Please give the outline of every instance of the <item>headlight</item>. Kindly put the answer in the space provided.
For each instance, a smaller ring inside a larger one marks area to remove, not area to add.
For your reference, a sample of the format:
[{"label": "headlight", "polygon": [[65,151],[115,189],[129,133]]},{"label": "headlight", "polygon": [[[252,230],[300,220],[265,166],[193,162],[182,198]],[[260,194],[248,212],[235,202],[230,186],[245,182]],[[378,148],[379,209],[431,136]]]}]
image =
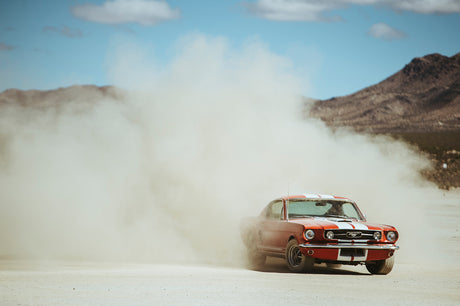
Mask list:
[{"label": "headlight", "polygon": [[396,240],[396,233],[394,231],[390,231],[386,233],[386,236],[387,240],[392,242]]},{"label": "headlight", "polygon": [[334,233],[331,231],[326,231],[326,235],[325,235],[327,239],[331,240],[334,239]]},{"label": "headlight", "polygon": [[382,236],[382,235],[380,231],[375,231],[377,232],[374,232],[373,236],[374,240],[380,240]]},{"label": "headlight", "polygon": [[305,231],[305,235],[306,239],[310,240],[314,238],[315,236],[315,234],[313,230],[309,229]]}]

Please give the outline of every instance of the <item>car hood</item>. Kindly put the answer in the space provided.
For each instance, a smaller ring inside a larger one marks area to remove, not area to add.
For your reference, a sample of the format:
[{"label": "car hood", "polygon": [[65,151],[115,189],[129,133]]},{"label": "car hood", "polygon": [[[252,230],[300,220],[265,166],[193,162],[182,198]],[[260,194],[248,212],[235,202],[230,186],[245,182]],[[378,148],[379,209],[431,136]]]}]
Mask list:
[{"label": "car hood", "polygon": [[347,229],[370,230],[394,230],[394,227],[392,226],[380,224],[374,224],[366,222],[353,219],[349,219],[324,217],[308,217],[310,218],[294,219],[289,220],[289,222],[303,225],[306,228],[334,229]]}]

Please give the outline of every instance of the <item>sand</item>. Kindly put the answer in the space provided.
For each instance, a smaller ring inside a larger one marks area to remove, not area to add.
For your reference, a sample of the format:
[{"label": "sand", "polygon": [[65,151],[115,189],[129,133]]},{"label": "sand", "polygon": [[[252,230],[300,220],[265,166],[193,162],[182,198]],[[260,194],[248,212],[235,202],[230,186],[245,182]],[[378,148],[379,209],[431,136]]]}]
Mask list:
[{"label": "sand", "polygon": [[269,259],[263,272],[248,270],[241,263],[231,266],[219,265],[140,263],[88,262],[76,261],[48,261],[0,259],[0,305],[77,305],[100,304],[135,305],[280,305],[285,304],[334,305],[338,304],[353,305],[395,305],[460,305],[460,210],[455,193],[448,202],[436,207],[431,214],[432,226],[420,230],[425,231],[437,224],[437,244],[419,241],[420,250],[408,250],[411,236],[400,242],[401,250],[397,252],[395,267],[389,275],[370,275],[363,266],[343,266],[339,269],[330,269],[319,265],[311,274],[300,274],[290,273],[282,259]]},{"label": "sand", "polygon": [[242,268],[147,264],[55,263],[39,263],[12,261],[1,261],[0,288],[1,304],[6,305],[122,304],[127,305],[274,305],[290,304],[331,305],[341,304],[354,305],[375,304],[452,305],[460,303],[460,266],[450,267],[439,265],[422,266],[413,264],[397,264],[392,272],[386,276],[369,275],[364,267],[347,267],[335,270],[319,267],[311,274],[290,274],[282,262],[272,261],[263,272],[253,271]]}]

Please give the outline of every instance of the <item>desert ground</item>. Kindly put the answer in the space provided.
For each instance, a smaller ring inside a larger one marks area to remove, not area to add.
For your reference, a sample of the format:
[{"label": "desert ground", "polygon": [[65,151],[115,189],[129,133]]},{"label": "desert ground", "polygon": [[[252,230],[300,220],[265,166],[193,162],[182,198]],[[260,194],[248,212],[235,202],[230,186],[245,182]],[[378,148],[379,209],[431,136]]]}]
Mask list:
[{"label": "desert ground", "polygon": [[2,305],[75,305],[98,304],[149,305],[280,305],[284,304],[333,305],[339,304],[354,305],[458,305],[460,301],[460,225],[460,211],[456,195],[452,196],[449,201],[433,210],[432,221],[438,225],[436,235],[439,239],[438,244],[420,242],[421,249],[408,251],[403,240],[393,271],[387,276],[370,275],[363,266],[344,266],[339,269],[330,269],[323,266],[317,266],[312,274],[291,274],[281,259],[269,259],[263,272],[245,269],[244,265],[172,264],[150,262],[132,263],[65,261],[39,261],[4,259],[0,260],[0,297]]},{"label": "desert ground", "polygon": [[332,305],[340,304],[355,305],[373,304],[378,305],[388,304],[395,305],[454,305],[460,303],[460,267],[456,266],[445,266],[439,263],[428,265],[397,263],[394,270],[387,276],[373,276],[367,273],[364,267],[348,267],[335,270],[319,267],[311,274],[290,274],[281,262],[271,262],[265,271],[253,271],[242,268],[209,266],[194,266],[143,264],[47,263],[3,262],[1,263],[0,282],[1,304],[8,305],[119,304],[132,305],[146,304],[153,305],[281,305],[285,304]]}]

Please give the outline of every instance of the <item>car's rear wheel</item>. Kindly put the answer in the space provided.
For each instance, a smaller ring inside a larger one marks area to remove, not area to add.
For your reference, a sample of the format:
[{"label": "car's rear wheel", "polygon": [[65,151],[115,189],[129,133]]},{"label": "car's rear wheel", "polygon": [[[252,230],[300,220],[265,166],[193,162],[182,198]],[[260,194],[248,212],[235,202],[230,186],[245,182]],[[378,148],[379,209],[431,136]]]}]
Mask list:
[{"label": "car's rear wheel", "polygon": [[394,257],[390,257],[390,258],[383,260],[376,261],[371,263],[366,263],[366,267],[368,271],[372,274],[386,275],[392,271],[394,264]]},{"label": "car's rear wheel", "polygon": [[314,262],[314,260],[312,257],[308,257],[303,254],[302,253],[296,240],[292,238],[288,243],[286,247],[286,252],[285,257],[287,265],[289,269],[294,272],[308,272],[312,270]]},{"label": "car's rear wheel", "polygon": [[249,250],[248,248],[248,256],[249,268],[252,269],[258,270],[263,268],[265,265],[266,259],[266,255],[263,254],[259,252],[254,248],[250,248]]},{"label": "car's rear wheel", "polygon": [[248,259],[249,268],[251,269],[258,270],[264,267],[265,265],[266,259],[266,255],[261,253],[258,249],[257,246],[256,239],[252,238],[254,239],[251,239],[247,249]]}]

